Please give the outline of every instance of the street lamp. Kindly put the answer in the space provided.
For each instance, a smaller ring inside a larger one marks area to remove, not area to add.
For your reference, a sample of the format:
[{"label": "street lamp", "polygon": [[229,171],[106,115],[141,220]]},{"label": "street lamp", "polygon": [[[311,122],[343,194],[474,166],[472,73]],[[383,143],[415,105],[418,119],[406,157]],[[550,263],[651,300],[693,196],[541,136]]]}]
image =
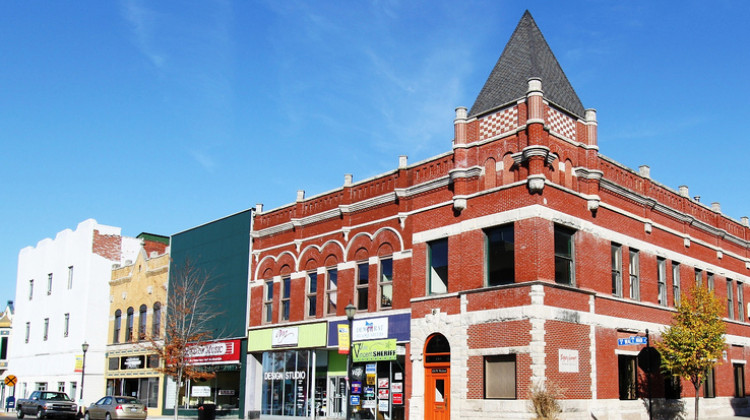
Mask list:
[{"label": "street lamp", "polygon": [[83,402],[84,383],[85,373],[85,369],[86,353],[89,347],[88,343],[84,341],[84,342],[81,347],[83,352],[82,368],[80,398],[81,402]]},{"label": "street lamp", "polygon": [[357,308],[350,302],[345,308],[346,316],[348,321],[349,335],[349,352],[347,358],[347,411],[346,419],[350,420],[352,415],[351,392],[352,383],[351,385],[352,367],[352,339],[353,333],[352,329],[353,321]]}]

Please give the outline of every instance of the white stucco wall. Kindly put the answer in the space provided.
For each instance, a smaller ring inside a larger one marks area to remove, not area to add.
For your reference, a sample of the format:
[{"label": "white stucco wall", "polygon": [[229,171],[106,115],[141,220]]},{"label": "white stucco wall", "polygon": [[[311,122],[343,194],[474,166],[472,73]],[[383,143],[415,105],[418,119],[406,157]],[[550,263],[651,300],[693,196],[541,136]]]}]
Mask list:
[{"label": "white stucco wall", "polygon": [[[54,239],[44,238],[34,247],[26,247],[19,252],[13,333],[9,351],[9,373],[16,375],[19,383],[16,392],[16,397],[21,398],[33,391],[37,382],[47,382],[47,389],[57,390],[59,382],[65,382],[65,391],[76,400],[80,400],[81,382],[81,372],[75,372],[76,356],[82,354],[81,343],[88,342],[89,348],[86,357],[83,403],[88,404],[101,397],[105,391],[104,373],[109,303],[109,283],[113,264],[121,264],[126,260],[134,260],[138,249],[139,240],[135,238],[123,238],[122,258],[116,262],[92,253],[94,229],[105,235],[120,235],[121,228],[97,224],[95,220],[89,219],[80,223],[74,231],[67,229],[58,233]],[[64,321],[66,312],[70,315],[68,336],[64,336]],[[49,318],[49,332],[46,341],[43,336],[45,318]],[[48,273],[53,273],[52,291],[47,294]],[[69,266],[73,266],[72,288],[68,288]],[[29,281],[34,279],[33,296],[29,299]],[[70,395],[73,381],[77,384],[77,396]],[[25,341],[27,322],[30,326],[29,341]]]}]

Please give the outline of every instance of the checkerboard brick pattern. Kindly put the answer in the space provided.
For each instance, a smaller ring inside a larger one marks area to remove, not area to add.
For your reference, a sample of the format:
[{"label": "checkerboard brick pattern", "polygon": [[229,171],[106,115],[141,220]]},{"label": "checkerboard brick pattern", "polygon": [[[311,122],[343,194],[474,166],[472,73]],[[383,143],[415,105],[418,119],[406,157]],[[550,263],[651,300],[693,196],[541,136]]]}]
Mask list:
[{"label": "checkerboard brick pattern", "polygon": [[574,120],[556,109],[549,107],[547,110],[547,121],[552,130],[566,138],[572,140],[576,140],[576,129]]},{"label": "checkerboard brick pattern", "polygon": [[518,106],[514,106],[499,111],[491,115],[480,120],[480,140],[484,140],[515,129],[518,125]]}]

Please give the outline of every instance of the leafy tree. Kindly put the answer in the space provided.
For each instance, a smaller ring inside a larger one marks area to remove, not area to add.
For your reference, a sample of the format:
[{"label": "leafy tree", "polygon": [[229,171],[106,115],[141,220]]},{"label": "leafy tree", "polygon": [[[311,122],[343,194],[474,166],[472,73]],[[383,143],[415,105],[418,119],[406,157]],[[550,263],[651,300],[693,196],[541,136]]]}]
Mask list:
[{"label": "leafy tree", "polygon": [[671,324],[661,335],[661,341],[655,344],[662,356],[662,369],[666,372],[690,381],[695,389],[695,419],[699,419],[699,390],[701,385],[705,380],[708,370],[714,366],[720,358],[725,347],[725,326],[721,316],[724,312],[724,307],[711,291],[701,285],[695,285],[691,290],[689,296],[683,296],[680,302]]},{"label": "leafy tree", "polygon": [[214,378],[214,373],[202,371],[199,366],[188,364],[191,347],[215,338],[213,322],[220,314],[211,303],[211,298],[217,288],[212,285],[210,276],[187,261],[184,265],[170,273],[167,302],[166,326],[162,341],[157,337],[148,337],[154,350],[165,363],[157,370],[172,378],[176,382],[174,420],[178,419],[179,395],[183,384],[190,380],[202,380]]}]

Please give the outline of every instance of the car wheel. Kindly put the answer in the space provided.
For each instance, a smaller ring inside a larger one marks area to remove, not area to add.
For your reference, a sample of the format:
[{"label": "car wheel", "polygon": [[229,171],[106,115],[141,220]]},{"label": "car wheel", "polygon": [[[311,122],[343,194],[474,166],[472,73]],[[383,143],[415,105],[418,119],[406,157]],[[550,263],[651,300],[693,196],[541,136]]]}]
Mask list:
[{"label": "car wheel", "polygon": [[106,413],[105,418],[105,420],[112,420],[110,413]]},{"label": "car wheel", "polygon": [[84,420],[90,420],[90,415],[87,411],[84,416]]},{"label": "car wheel", "polygon": [[22,409],[21,407],[17,407],[17,417],[18,419],[22,419],[24,418],[24,414]]},{"label": "car wheel", "polygon": [[44,416],[44,411],[41,407],[37,409],[36,418],[39,419],[44,419],[45,415]]}]

